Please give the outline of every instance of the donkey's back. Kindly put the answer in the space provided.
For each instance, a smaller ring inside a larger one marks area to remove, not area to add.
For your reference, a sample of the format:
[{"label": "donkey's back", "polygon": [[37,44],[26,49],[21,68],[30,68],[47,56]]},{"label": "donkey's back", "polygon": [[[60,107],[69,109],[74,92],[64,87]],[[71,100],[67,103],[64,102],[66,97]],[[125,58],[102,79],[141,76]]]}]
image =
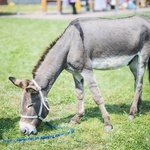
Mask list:
[{"label": "donkey's back", "polygon": [[[71,50],[71,51],[75,50],[74,54],[75,53],[79,52],[80,56],[80,57],[77,55],[78,58],[90,59],[92,63],[92,68],[99,69],[110,69],[128,65],[132,60],[133,58],[139,54],[144,46],[150,43],[150,24],[148,20],[141,16],[135,16],[126,18],[118,19],[113,19],[91,18],[82,18],[74,20],[70,25],[74,25],[77,32],[79,32],[80,36],[78,36],[73,40],[78,40],[77,37],[81,39],[82,39],[82,44],[84,44],[79,47],[84,47],[81,49],[77,48],[79,44],[79,42],[74,42],[77,46],[76,48],[75,44]],[[146,53],[150,53],[150,49],[146,49]],[[84,50],[84,53],[80,52]],[[74,56],[72,57],[76,56],[72,53]]]}]

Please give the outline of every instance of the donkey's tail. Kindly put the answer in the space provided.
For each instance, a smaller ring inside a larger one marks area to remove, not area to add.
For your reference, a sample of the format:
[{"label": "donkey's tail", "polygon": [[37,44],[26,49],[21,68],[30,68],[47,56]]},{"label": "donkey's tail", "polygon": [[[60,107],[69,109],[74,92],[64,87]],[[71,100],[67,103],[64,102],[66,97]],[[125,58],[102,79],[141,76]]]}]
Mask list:
[{"label": "donkey's tail", "polygon": [[148,62],[148,66],[149,78],[149,84],[150,82],[150,56]]}]

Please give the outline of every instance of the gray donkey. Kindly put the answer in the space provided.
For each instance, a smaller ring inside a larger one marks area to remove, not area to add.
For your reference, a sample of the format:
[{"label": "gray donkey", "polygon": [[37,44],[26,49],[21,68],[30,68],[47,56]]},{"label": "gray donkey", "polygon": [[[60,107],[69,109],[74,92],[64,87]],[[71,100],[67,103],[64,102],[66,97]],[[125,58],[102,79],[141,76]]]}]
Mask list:
[{"label": "gray donkey", "polygon": [[149,70],[149,80],[150,78],[150,22],[142,16],[135,16],[131,17],[118,19],[86,18],[77,19],[71,22],[60,37],[48,47],[39,61],[33,70],[33,80],[20,80],[13,77],[9,78],[15,85],[24,89],[21,101],[21,110],[20,129],[22,133],[26,134],[35,133],[37,132],[36,128],[47,115],[49,111],[49,106],[46,100],[47,95],[55,81],[61,72],[65,69],[70,72],[73,76],[75,84],[78,103],[78,113],[71,119],[71,123],[79,123],[84,114],[84,100],[83,102],[84,94],[84,80],[86,81],[92,94],[93,99],[98,106],[104,119],[104,127],[107,132],[112,129],[109,116],[104,104],[104,100],[99,90],[93,73],[93,69],[105,70],[112,69],[129,65],[130,69],[134,76],[135,80],[135,91],[132,105],[131,106],[129,114],[129,119],[133,119],[135,114],[138,110],[138,107],[141,101],[143,78],[144,73],[147,65]]}]

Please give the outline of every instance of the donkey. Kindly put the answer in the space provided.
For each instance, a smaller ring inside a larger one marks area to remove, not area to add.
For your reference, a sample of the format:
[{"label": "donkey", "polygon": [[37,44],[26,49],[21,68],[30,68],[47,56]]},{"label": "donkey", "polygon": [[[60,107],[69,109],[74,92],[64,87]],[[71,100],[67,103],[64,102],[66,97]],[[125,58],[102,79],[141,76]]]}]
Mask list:
[{"label": "donkey", "polygon": [[93,69],[105,70],[114,69],[128,65],[135,79],[135,86],[133,102],[130,109],[129,115],[129,119],[133,119],[138,109],[141,102],[143,78],[144,73],[147,67],[149,71],[149,81],[150,79],[150,22],[145,18],[141,16],[134,16],[130,17],[117,19],[91,18],[78,18],[71,22],[64,31],[46,50],[34,68],[32,73],[33,75],[33,80],[26,79],[24,80],[20,80],[13,77],[9,77],[13,84],[23,89],[23,92],[21,100],[21,108],[20,131],[25,134],[38,133],[36,128],[49,113],[49,106],[46,97],[57,78],[64,69],[72,74],[75,83],[76,93],[78,104],[78,110],[76,115],[69,121],[73,124],[80,123],[80,118],[84,116],[84,80],[86,81],[92,94],[93,99],[100,109],[104,122],[104,128],[107,132],[113,128],[110,122],[110,118],[104,104],[104,100],[99,90],[93,73]]}]

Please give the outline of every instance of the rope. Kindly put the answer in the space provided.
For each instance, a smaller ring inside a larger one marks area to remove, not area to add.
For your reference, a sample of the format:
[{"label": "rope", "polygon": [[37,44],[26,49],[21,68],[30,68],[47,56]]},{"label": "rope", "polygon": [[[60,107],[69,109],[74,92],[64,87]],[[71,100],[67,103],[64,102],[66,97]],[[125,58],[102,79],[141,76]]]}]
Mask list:
[{"label": "rope", "polygon": [[69,131],[59,133],[53,134],[42,136],[38,136],[26,138],[9,139],[3,140],[1,142],[5,143],[12,142],[22,142],[36,140],[42,140],[46,139],[55,138],[60,136],[72,134],[74,131],[74,129],[72,128],[66,127],[54,126],[47,122],[45,122],[47,126],[48,126],[52,129],[56,129],[60,130],[61,129],[65,129]]}]

